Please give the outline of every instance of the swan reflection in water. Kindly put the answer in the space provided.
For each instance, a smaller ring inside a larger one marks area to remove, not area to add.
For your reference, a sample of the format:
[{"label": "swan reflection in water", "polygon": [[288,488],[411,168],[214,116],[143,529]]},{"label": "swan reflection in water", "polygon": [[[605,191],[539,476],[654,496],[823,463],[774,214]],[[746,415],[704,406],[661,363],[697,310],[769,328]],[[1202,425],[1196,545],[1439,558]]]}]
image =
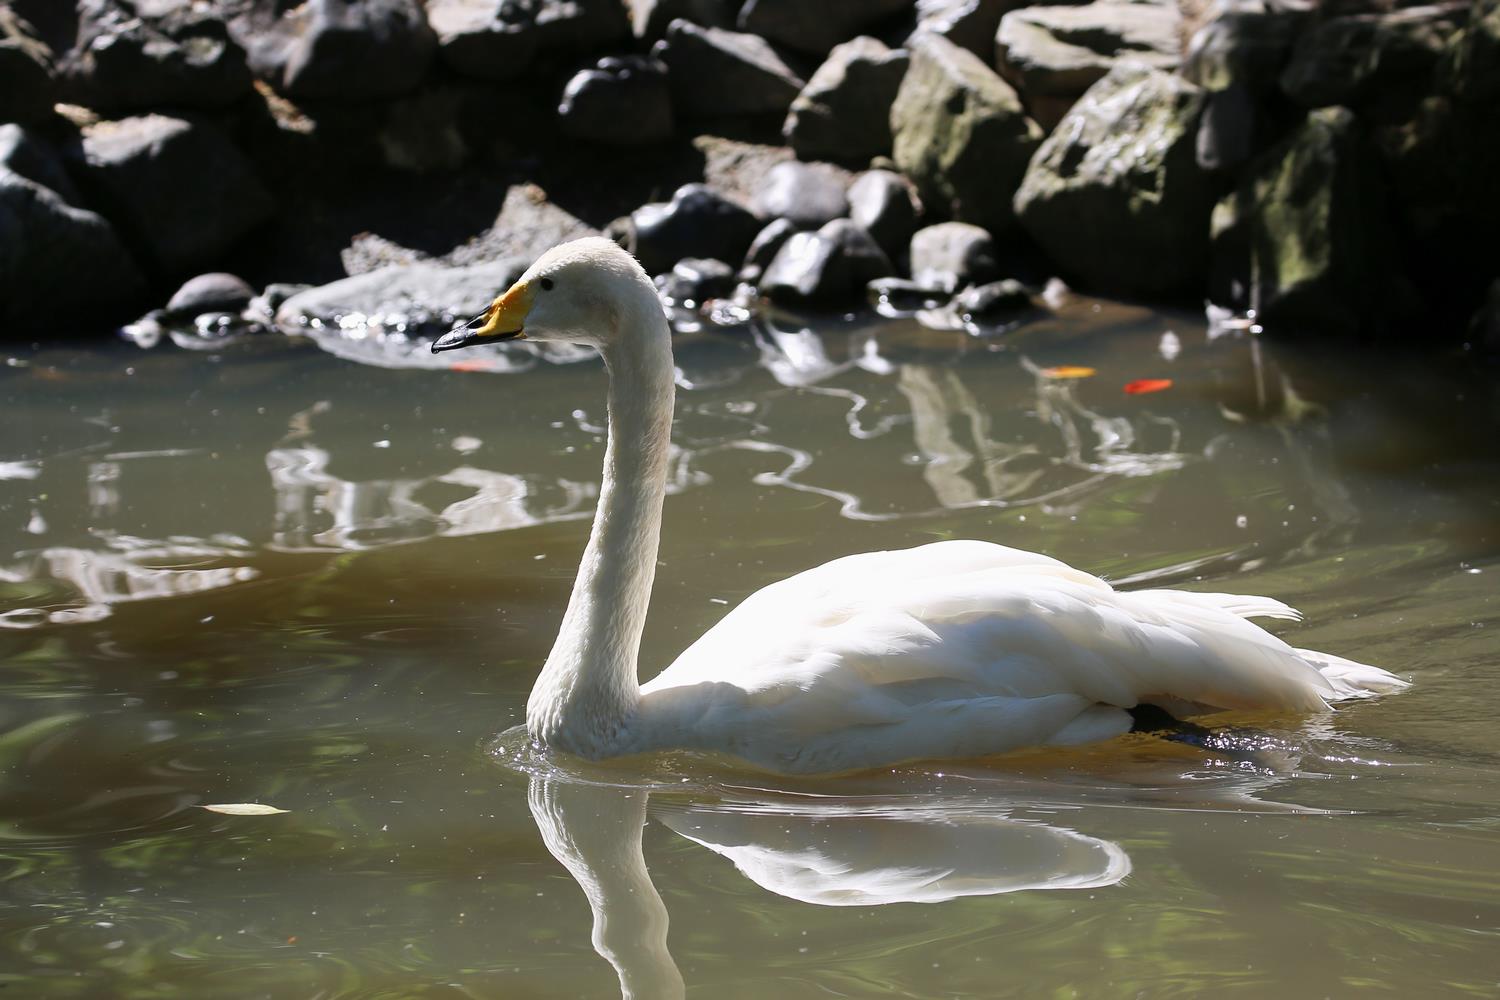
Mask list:
[{"label": "swan reflection in water", "polygon": [[1117,844],[1054,825],[1009,817],[996,802],[934,795],[811,797],[763,793],[750,798],[682,803],[677,796],[652,802],[652,788],[594,781],[550,771],[530,775],[528,803],[546,847],[581,886],[593,915],[592,947],[616,969],[625,999],[683,997],[684,982],[667,946],[668,912],[647,871],[641,835],[648,816],[685,838],[729,859],[742,874],[767,891],[801,902],[827,906],[872,906],[899,903],[937,903],[966,896],[993,895],[1027,889],[1076,889],[1112,886],[1130,873],[1130,858]]},{"label": "swan reflection in water", "polygon": [[661,759],[666,771],[643,773],[622,762],[593,764],[554,758],[532,748],[520,726],[502,735],[492,749],[502,765],[527,775],[529,808],[546,847],[581,887],[592,911],[592,948],[617,971],[624,1000],[683,997],[684,980],[668,948],[668,911],[649,874],[641,838],[648,819],[729,860],[740,874],[764,890],[807,905],[860,907],[945,901],[1031,890],[1108,888],[1122,881],[1133,870],[1130,855],[1114,841],[1033,817],[1065,811],[1084,820],[1097,805],[1154,811],[1325,814],[1324,810],[1265,797],[1323,744],[1350,745],[1326,720],[1309,720],[1294,734],[1279,735],[1252,729],[1225,729],[1210,756],[1151,738],[1121,754],[1121,747],[1018,756],[1005,768],[957,763],[938,775],[914,768],[783,789],[753,787],[676,768],[677,756]]}]

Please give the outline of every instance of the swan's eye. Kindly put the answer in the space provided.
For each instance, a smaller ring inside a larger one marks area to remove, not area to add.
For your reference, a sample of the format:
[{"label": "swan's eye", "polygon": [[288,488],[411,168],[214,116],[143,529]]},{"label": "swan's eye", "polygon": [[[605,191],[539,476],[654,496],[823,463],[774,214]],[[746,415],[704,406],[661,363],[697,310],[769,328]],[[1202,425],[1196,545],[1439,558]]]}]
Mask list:
[{"label": "swan's eye", "polygon": [[542,289],[546,291],[552,290],[554,286],[554,281],[548,277],[544,277],[540,279],[539,283]]}]

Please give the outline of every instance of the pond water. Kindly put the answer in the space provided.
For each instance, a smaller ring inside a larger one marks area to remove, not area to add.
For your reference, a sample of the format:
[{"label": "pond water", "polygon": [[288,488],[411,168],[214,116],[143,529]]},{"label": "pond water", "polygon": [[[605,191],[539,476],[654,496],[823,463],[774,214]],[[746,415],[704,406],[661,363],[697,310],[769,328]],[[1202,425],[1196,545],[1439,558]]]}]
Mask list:
[{"label": "pond water", "polygon": [[[1139,734],[1087,748],[819,780],[772,780],[677,756],[588,768],[536,757],[512,731],[556,628],[589,524],[602,451],[603,373],[598,363],[462,358],[460,372],[411,367],[397,340],[258,338],[208,351],[97,346],[14,351],[0,374],[0,811],[0,984],[8,996],[249,998],[902,997],[1494,996],[1500,989],[1500,396],[1461,364],[1382,360],[1359,351],[1307,353],[1238,332],[1210,339],[1199,319],[1076,298],[1055,316],[989,340],[892,321],[789,322],[681,336],[676,452],[643,671],[650,675],[749,592],[830,557],[959,536],[1040,549],[1118,582],[1270,594],[1300,607],[1308,621],[1273,626],[1299,644],[1386,666],[1415,682],[1409,692],[1316,718],[1232,719],[1239,751],[1215,753]],[[225,816],[202,805],[263,802],[287,813]],[[1129,395],[1122,386],[1139,378],[1171,378],[1167,390]],[[1053,378],[1056,366],[1091,366],[1091,378]]]}]

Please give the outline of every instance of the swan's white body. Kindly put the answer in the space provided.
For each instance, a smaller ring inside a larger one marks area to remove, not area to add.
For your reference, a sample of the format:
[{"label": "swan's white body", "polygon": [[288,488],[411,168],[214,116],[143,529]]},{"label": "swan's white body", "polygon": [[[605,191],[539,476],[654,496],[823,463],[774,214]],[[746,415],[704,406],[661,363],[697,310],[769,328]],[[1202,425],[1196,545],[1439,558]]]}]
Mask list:
[{"label": "swan's white body", "polygon": [[1293,647],[1246,620],[1253,616],[1296,618],[1288,606],[1266,598],[1160,590],[1125,593],[1047,556],[977,541],[952,541],[841,558],[768,587],[744,601],[646,686],[638,685],[636,659],[656,562],[674,393],[670,334],[654,289],[633,258],[605,239],[568,243],[547,253],[485,315],[479,333],[454,332],[434,347],[443,350],[486,337],[516,336],[594,344],[609,369],[609,433],[598,510],[560,633],[528,701],[527,728],[543,744],[594,758],[674,748],[727,752],[763,769],[784,773],[841,772],[919,759],[971,757],[1048,744],[1074,744],[1109,738],[1131,729],[1129,709],[1145,701],[1175,712],[1232,709],[1302,712],[1407,686],[1385,670]]}]

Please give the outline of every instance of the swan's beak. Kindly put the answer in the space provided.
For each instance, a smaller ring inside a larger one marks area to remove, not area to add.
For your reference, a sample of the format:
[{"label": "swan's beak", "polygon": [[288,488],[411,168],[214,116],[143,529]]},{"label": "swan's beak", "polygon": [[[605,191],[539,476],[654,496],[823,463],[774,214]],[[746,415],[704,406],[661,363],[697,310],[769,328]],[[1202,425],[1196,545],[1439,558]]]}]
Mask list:
[{"label": "swan's beak", "polygon": [[500,342],[524,338],[524,321],[532,306],[534,294],[528,283],[522,281],[515,284],[492,303],[488,309],[465,324],[452,330],[432,343],[431,350],[435,353],[461,348],[482,342]]}]

